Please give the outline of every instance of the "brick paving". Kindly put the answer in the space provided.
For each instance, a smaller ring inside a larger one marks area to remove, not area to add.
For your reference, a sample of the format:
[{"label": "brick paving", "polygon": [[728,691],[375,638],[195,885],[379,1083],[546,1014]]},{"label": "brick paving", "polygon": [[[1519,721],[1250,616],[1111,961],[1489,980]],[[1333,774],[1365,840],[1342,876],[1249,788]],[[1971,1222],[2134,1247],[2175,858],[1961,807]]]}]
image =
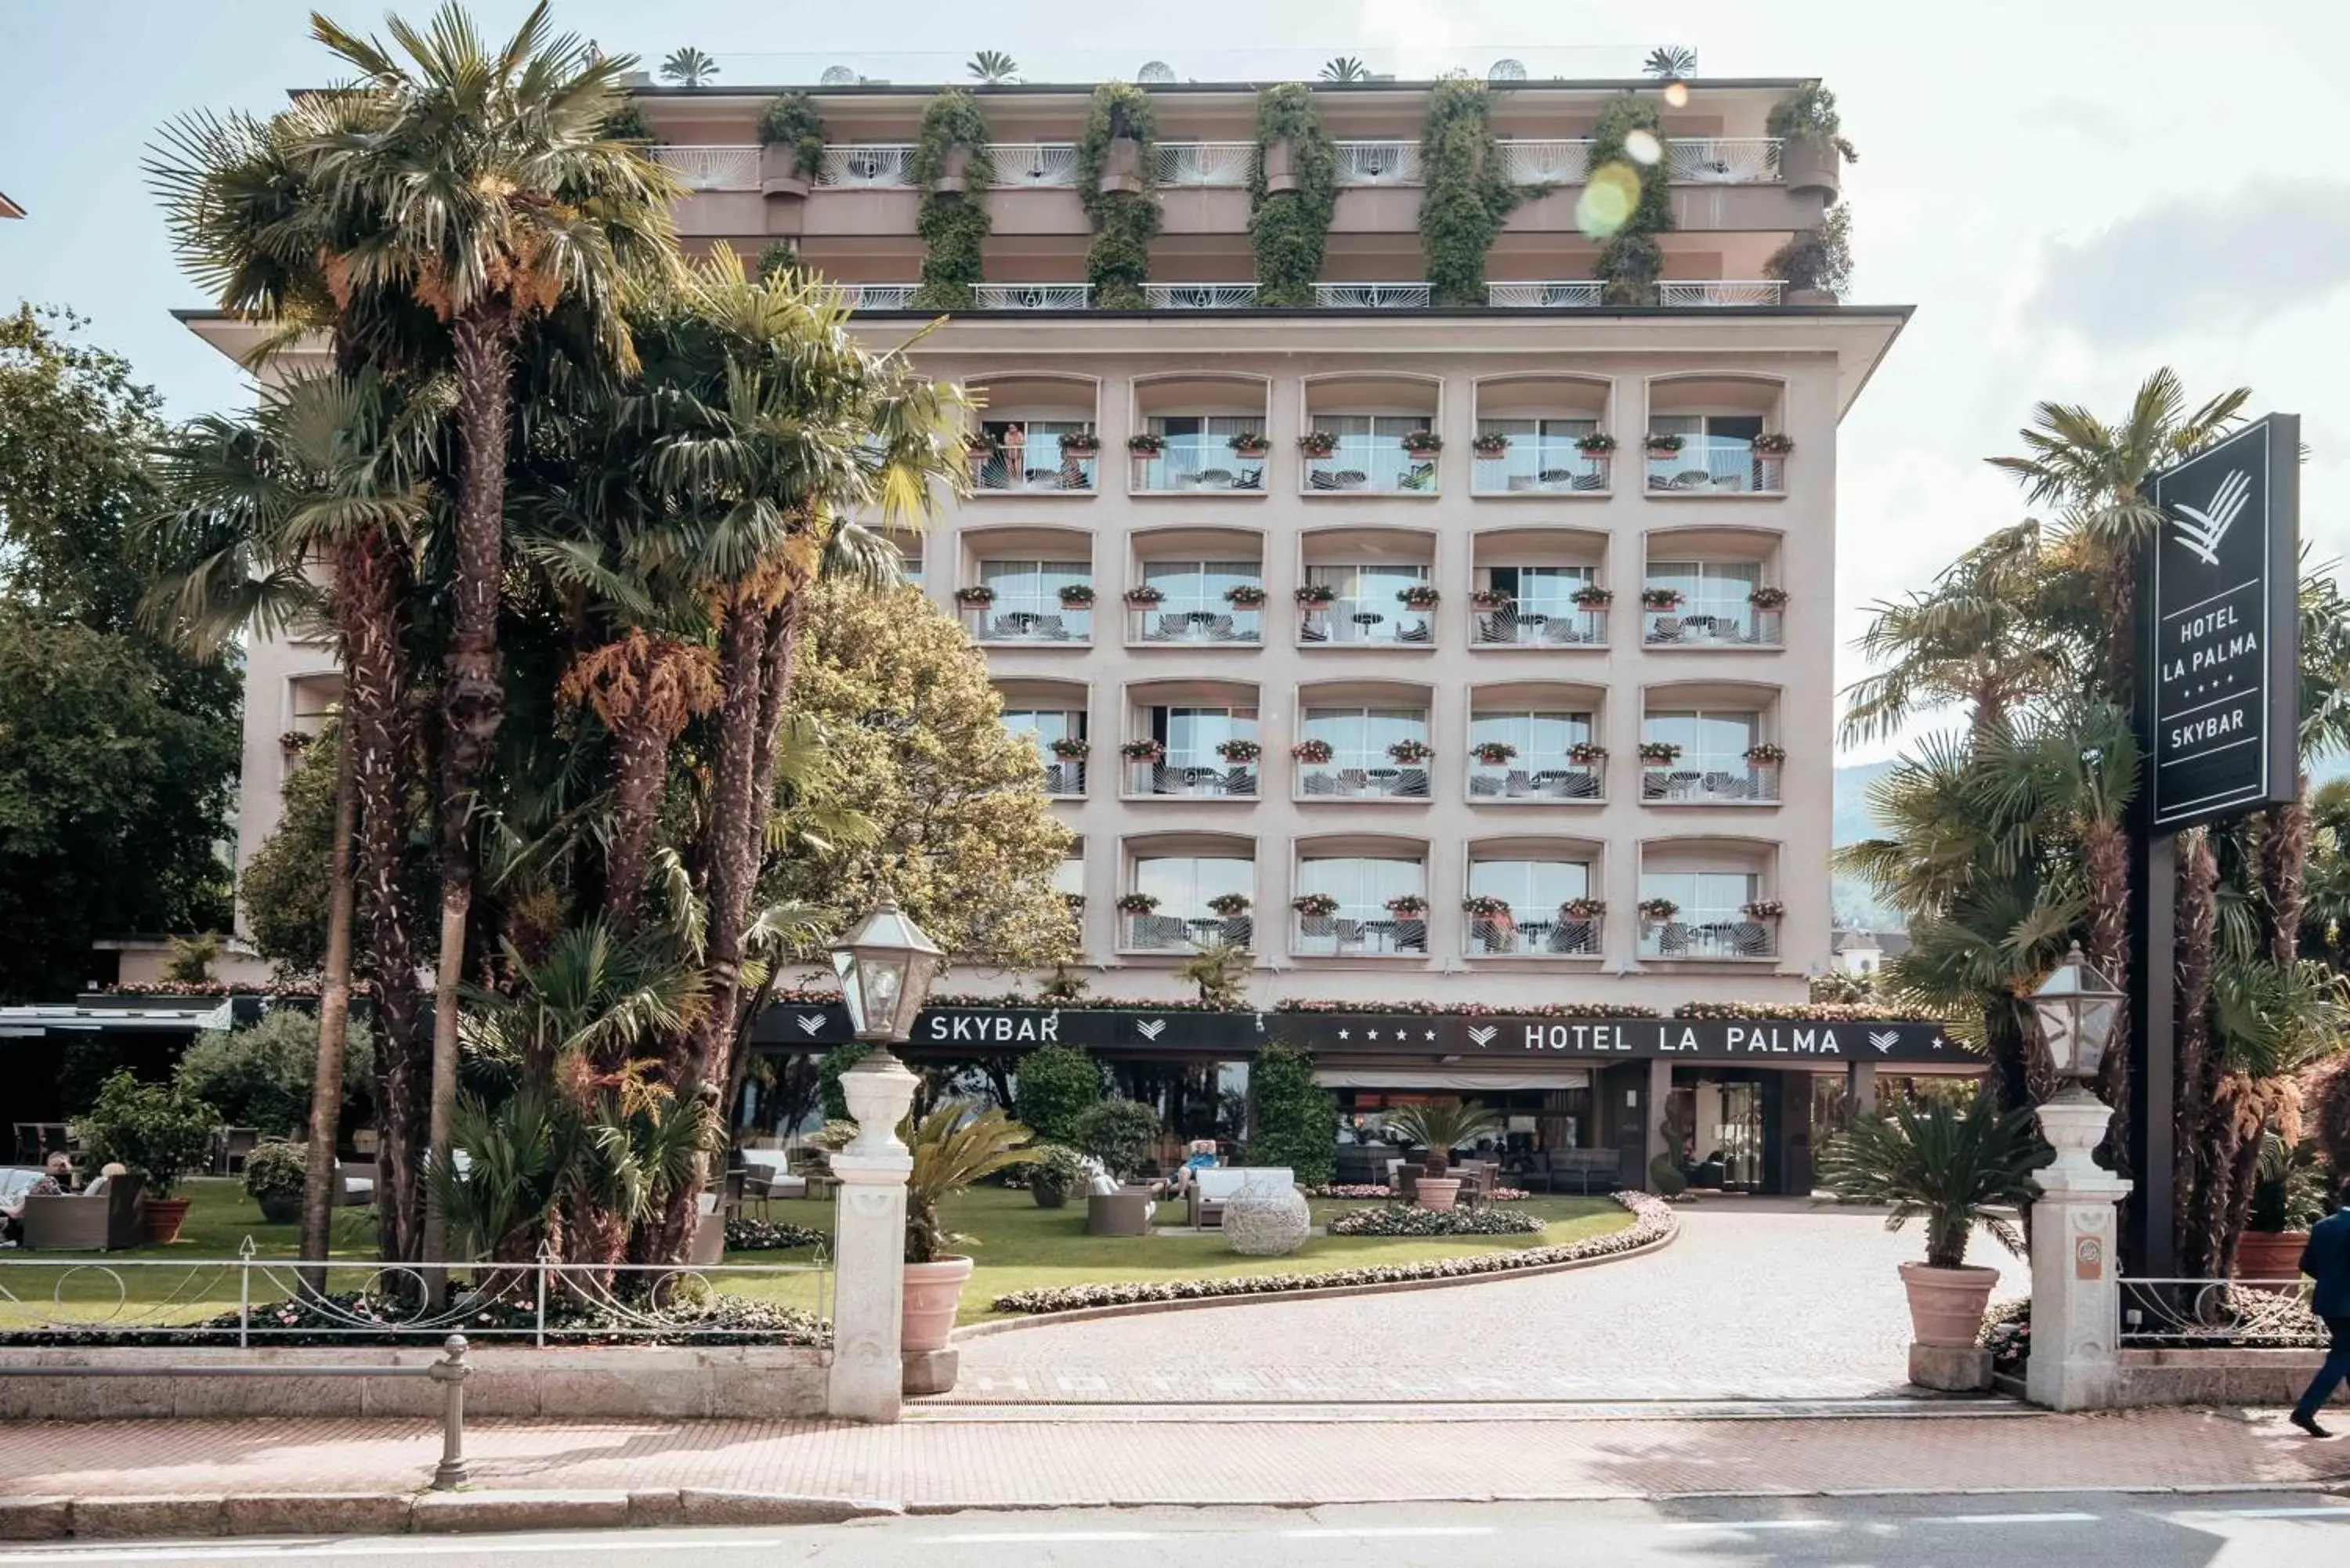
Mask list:
[{"label": "brick paving", "polygon": [[[982,1404],[1194,1402],[1808,1398],[1903,1395],[1909,1320],[1896,1265],[1921,1255],[1920,1230],[1887,1233],[1881,1213],[1776,1200],[1719,1199],[1683,1210],[1681,1239],[1658,1252],[1573,1272],[1315,1302],[1265,1302],[1019,1328],[963,1341],[959,1386],[945,1400]],[[2002,1295],[2026,1293],[2029,1269],[1984,1236],[1970,1249],[1969,1262],[2002,1269]]]}]

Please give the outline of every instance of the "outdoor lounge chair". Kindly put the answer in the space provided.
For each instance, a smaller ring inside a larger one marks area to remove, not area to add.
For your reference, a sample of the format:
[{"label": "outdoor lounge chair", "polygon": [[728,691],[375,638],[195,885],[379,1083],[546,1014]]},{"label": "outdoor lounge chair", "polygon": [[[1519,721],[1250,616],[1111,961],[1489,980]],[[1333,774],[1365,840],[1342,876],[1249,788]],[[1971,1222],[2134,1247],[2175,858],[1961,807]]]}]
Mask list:
[{"label": "outdoor lounge chair", "polygon": [[1191,1229],[1220,1228],[1225,1203],[1244,1187],[1261,1185],[1283,1187],[1295,1186],[1294,1171],[1286,1168],[1214,1167],[1194,1172],[1187,1198],[1187,1219]]}]

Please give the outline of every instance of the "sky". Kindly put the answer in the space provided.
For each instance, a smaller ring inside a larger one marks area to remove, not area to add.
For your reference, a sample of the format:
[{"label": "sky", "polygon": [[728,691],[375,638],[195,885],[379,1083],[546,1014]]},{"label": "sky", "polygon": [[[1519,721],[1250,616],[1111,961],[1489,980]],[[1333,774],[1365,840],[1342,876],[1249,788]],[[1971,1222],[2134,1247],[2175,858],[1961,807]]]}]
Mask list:
[{"label": "sky", "polygon": [[[1628,75],[1652,46],[1688,45],[1703,76],[1820,76],[1835,92],[1861,161],[1847,171],[1858,303],[1914,305],[1916,316],[1839,431],[1838,682],[1866,672],[1850,648],[1871,602],[1921,587],[1965,545],[2026,514],[2013,484],[1981,461],[2009,451],[2038,400],[2076,402],[2116,418],[2147,372],[2170,364],[2196,396],[2248,384],[2254,410],[2300,412],[2312,457],[2303,472],[2303,537],[2320,562],[2350,550],[2350,4],[2336,0],[1973,0],[1962,6],[1899,0],[1680,0],[1660,8],[1575,0],[1191,0],[1175,11],[1020,0],[892,0],[886,9],[711,0],[556,0],[556,19],[611,49],[657,57],[687,43],[720,57],[726,81],[777,80],[789,57],[839,58],[897,80],[939,74],[886,53],[912,45],[939,59],[1003,48],[1038,75],[1055,56],[1093,76],[1130,75],[1148,58],[1202,79],[1300,70],[1334,53],[1360,54],[1380,70],[1521,57],[1539,74]],[[0,297],[72,306],[184,416],[244,402],[242,377],[167,314],[203,302],[177,270],[138,161],[161,125],[193,109],[273,109],[288,88],[330,76],[294,0],[0,0],[10,79],[0,92],[0,187],[32,213],[0,225]],[[476,0],[485,27],[510,27],[524,0]],[[381,6],[328,2],[338,22],[374,27]]]}]

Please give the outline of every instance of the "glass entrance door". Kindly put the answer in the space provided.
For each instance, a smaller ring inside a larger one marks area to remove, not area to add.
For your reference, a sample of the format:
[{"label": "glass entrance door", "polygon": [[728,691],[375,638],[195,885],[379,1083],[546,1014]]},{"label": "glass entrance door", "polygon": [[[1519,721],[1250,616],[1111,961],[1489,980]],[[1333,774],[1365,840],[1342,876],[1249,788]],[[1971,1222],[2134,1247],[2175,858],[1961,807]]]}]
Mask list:
[{"label": "glass entrance door", "polygon": [[1762,1187],[1764,1135],[1762,1086],[1754,1082],[1736,1082],[1719,1085],[1719,1140],[1722,1163],[1722,1185],[1726,1189],[1753,1191]]}]

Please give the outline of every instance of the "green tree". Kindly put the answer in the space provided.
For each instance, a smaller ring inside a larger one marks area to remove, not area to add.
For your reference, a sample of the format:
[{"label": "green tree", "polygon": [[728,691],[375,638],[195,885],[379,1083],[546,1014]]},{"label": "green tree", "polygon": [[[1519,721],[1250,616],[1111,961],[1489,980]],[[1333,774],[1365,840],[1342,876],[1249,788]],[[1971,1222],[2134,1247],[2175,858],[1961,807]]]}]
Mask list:
[{"label": "green tree", "polygon": [[1420,150],[1425,190],[1419,222],[1433,305],[1480,307],[1486,304],[1486,257],[1503,223],[1523,197],[1510,179],[1492,132],[1492,97],[1482,82],[1458,77],[1442,78],[1430,90]]},{"label": "green tree", "polygon": [[1078,1125],[1083,1114],[1101,1100],[1104,1093],[1101,1067],[1090,1054],[1076,1047],[1049,1044],[1019,1060],[1014,1084],[1015,1106],[1019,1119],[1043,1142],[1079,1146]]},{"label": "green tree", "polygon": [[[317,1063],[318,1015],[306,1008],[283,1006],[273,1009],[256,1024],[237,1031],[200,1033],[182,1054],[174,1075],[177,1086],[211,1106],[226,1125],[255,1127],[271,1135],[300,1141],[307,1124]],[[372,1073],[372,1047],[365,1029],[352,1026],[343,1058],[343,1101],[348,1107],[362,1105]]]},{"label": "green tree", "polygon": [[1253,1133],[1246,1151],[1251,1165],[1290,1168],[1298,1181],[1311,1185],[1329,1182],[1335,1171],[1337,1115],[1335,1096],[1315,1082],[1312,1054],[1284,1040],[1270,1040],[1251,1063],[1250,1087],[1253,1106],[1248,1124]]},{"label": "green tree", "polygon": [[335,758],[341,741],[338,722],[304,751],[284,782],[278,823],[248,862],[239,880],[238,893],[253,950],[289,980],[318,973],[326,961],[330,890],[328,876],[337,803]]},{"label": "green tree", "polygon": [[1076,1119],[1076,1147],[1098,1160],[1114,1176],[1123,1180],[1140,1170],[1161,1130],[1159,1119],[1149,1106],[1130,1099],[1104,1099],[1086,1108]]}]

